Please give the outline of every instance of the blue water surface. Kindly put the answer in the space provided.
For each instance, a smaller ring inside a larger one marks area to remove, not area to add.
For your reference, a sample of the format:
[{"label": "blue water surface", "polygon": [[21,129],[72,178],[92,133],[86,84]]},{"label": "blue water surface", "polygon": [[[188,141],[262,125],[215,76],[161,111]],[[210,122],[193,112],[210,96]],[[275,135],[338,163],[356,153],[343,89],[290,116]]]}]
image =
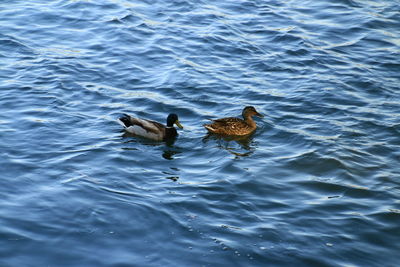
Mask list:
[{"label": "blue water surface", "polygon": [[[0,266],[379,266],[400,267],[400,91],[400,3],[396,0],[281,1],[277,0],[232,1],[186,0],[156,1],[119,0],[93,1],[87,0],[20,1],[2,0],[0,8]],[[124,113],[164,122],[170,112],[177,113],[184,128],[174,144],[165,144],[125,135],[116,119]],[[207,136],[202,124],[215,117],[240,116],[243,106],[253,105],[265,118],[257,119],[258,129],[251,137],[241,140]]]}]

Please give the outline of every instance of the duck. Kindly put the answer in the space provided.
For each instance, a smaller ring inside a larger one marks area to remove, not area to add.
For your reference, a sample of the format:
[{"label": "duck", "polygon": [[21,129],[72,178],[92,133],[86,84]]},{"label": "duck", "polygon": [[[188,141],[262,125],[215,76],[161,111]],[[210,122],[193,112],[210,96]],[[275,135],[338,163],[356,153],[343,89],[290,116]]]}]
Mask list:
[{"label": "duck", "polygon": [[255,122],[252,117],[255,116],[263,118],[264,116],[257,112],[253,106],[246,106],[242,112],[243,119],[235,117],[231,117],[223,118],[212,120],[212,123],[203,125],[208,131],[209,133],[216,134],[232,136],[244,136],[249,135],[256,130],[257,126]]},{"label": "duck", "polygon": [[158,122],[146,119],[134,117],[127,114],[125,114],[117,120],[124,128],[128,132],[133,134],[139,136],[156,141],[165,141],[173,139],[177,137],[178,133],[174,126],[174,124],[183,130],[183,127],[180,123],[176,114],[172,113],[168,115],[166,122],[166,126]]}]

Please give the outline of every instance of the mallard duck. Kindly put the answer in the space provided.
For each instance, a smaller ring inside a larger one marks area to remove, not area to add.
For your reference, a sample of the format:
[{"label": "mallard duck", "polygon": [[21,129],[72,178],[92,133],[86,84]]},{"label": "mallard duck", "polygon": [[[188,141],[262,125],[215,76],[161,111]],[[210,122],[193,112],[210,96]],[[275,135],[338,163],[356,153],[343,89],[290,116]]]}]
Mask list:
[{"label": "mallard duck", "polygon": [[117,120],[125,129],[126,131],[135,135],[143,137],[157,141],[164,141],[169,140],[174,138],[178,135],[177,131],[174,127],[174,124],[183,129],[182,125],[179,122],[177,114],[169,114],[167,118],[167,126],[155,121],[133,117],[129,115],[125,114]]},{"label": "mallard duck", "polygon": [[242,112],[243,119],[238,118],[234,117],[230,117],[213,120],[213,122],[209,124],[202,125],[211,133],[225,135],[242,136],[251,134],[257,127],[255,122],[252,117],[253,116],[263,117],[264,116],[257,112],[253,106],[246,106]]}]

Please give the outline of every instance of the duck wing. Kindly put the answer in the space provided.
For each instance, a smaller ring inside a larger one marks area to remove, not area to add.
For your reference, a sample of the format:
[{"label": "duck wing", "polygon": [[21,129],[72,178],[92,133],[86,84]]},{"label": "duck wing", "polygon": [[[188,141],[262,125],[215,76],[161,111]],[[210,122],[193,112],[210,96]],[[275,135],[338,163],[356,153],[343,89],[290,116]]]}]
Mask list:
[{"label": "duck wing", "polygon": [[225,125],[228,126],[233,124],[237,124],[246,123],[242,119],[234,117],[226,117],[228,118],[224,118],[212,120],[214,125],[214,123],[216,123],[221,125]]},{"label": "duck wing", "polygon": [[245,130],[246,132],[249,130],[249,126],[244,120],[234,117],[227,117],[229,118],[225,118],[212,120],[212,123],[208,124],[205,124],[204,127],[209,131],[213,133],[221,134],[236,135],[241,135]]},{"label": "duck wing", "polygon": [[130,119],[132,126],[138,126],[142,128],[148,132],[152,133],[157,134],[163,133],[165,130],[165,126],[158,122],[150,120],[132,117]]},{"label": "duck wing", "polygon": [[157,134],[163,133],[165,130],[165,126],[155,121],[144,119],[133,117],[129,115],[125,114],[117,120],[121,125],[127,129],[133,127],[137,128],[138,127],[139,127],[147,132]]}]

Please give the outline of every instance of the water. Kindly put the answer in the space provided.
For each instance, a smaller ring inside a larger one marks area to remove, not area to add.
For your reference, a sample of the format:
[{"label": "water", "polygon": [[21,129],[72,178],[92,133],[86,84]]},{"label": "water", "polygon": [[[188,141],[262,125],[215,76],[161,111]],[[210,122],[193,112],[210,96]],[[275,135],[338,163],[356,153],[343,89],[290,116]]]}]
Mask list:
[{"label": "water", "polygon": [[[399,74],[400,70],[400,18],[398,1],[364,1],[360,0],[322,1],[134,1],[114,0],[102,1],[65,0],[61,1],[1,1],[0,6],[0,88],[0,266],[399,266],[400,236],[399,164],[400,130]],[[169,145],[125,136],[115,120],[124,112],[163,122],[170,111],[178,114],[184,128],[175,144]],[[245,105],[254,105],[265,117],[257,120],[258,130],[250,139],[238,141],[214,137],[205,138],[206,132],[201,125],[211,118],[239,115]]]}]

